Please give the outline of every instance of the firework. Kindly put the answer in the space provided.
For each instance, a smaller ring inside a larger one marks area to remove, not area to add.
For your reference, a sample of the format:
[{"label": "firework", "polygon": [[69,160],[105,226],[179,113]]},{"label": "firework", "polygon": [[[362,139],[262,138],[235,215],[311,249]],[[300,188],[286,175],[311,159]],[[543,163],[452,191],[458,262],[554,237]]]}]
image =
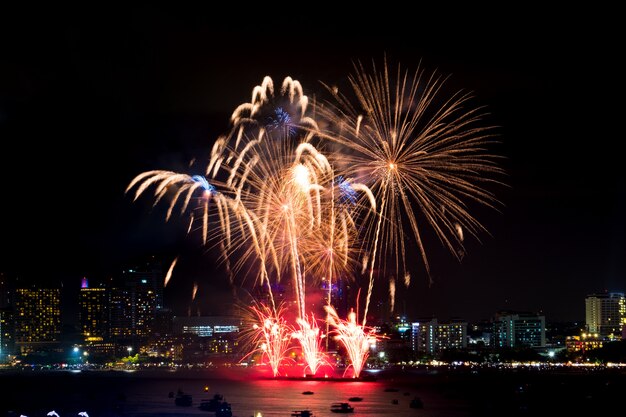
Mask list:
[{"label": "firework", "polygon": [[377,214],[366,219],[368,226],[363,248],[371,254],[369,261],[369,285],[365,313],[370,300],[376,263],[380,263],[384,272],[389,266],[387,261],[392,259],[396,273],[405,275],[405,282],[411,281],[406,264],[406,240],[409,230],[416,242],[425,268],[430,278],[430,269],[423,241],[423,225],[428,224],[442,243],[457,257],[463,249],[463,229],[475,237],[485,229],[468,211],[468,205],[473,202],[493,207],[496,201],[493,195],[483,186],[491,180],[489,174],[499,174],[502,170],[495,165],[495,158],[485,150],[493,135],[493,128],[480,125],[485,112],[481,108],[473,109],[468,105],[472,95],[460,92],[446,97],[443,89],[446,79],[435,74],[429,75],[420,68],[413,74],[398,68],[393,82],[386,61],[381,72],[374,67],[370,73],[362,64],[355,65],[356,70],[350,81],[356,100],[356,105],[335,89],[329,88],[336,100],[322,109],[323,116],[332,122],[324,134],[325,138],[350,151],[339,155],[347,171],[360,181],[368,185],[380,203]]},{"label": "firework", "polygon": [[[299,82],[287,77],[277,89],[269,76],[253,89],[251,101],[238,106],[232,114],[232,130],[215,141],[203,176],[154,169],[133,178],[126,191],[134,190],[134,200],[154,188],[154,205],[169,199],[166,221],[177,208],[183,215],[191,205],[188,234],[195,221],[201,221],[203,243],[216,241],[233,284],[243,284],[249,275],[254,277],[254,285],[267,288],[270,303],[252,307],[251,341],[255,351],[261,351],[277,376],[291,339],[298,339],[309,371],[313,374],[326,362],[321,350],[322,337],[315,316],[307,314],[307,287],[328,281],[327,327],[333,325],[335,337],[347,350],[355,376],[359,376],[376,336],[365,324],[376,271],[395,270],[389,281],[390,304],[395,303],[396,279],[409,286],[411,277],[406,260],[408,240],[414,239],[429,277],[430,269],[423,240],[424,225],[428,225],[443,244],[460,259],[464,253],[463,243],[468,235],[476,237],[485,229],[469,212],[473,202],[493,207],[497,200],[485,187],[491,175],[502,173],[486,150],[492,136],[492,128],[481,126],[482,110],[469,108],[470,94],[444,95],[445,78],[418,69],[414,74],[398,69],[392,80],[386,62],[382,70],[367,71],[360,63],[350,80],[356,101],[329,88],[336,100],[315,110],[315,117]],[[353,278],[360,264],[369,281],[362,324],[354,311],[343,321],[330,304],[333,281],[341,277]],[[281,307],[276,307],[271,284],[291,280],[296,308],[296,331],[287,324]],[[165,286],[170,279],[177,257],[168,270]],[[198,289],[194,282],[193,300]]]},{"label": "firework", "polygon": [[209,183],[205,177],[198,175],[192,176],[170,171],[155,170],[141,173],[133,179],[126,190],[127,193],[137,185],[135,193],[134,200],[137,200],[150,186],[155,185],[154,195],[155,199],[153,206],[155,206],[173,189],[173,193],[168,208],[166,216],[166,222],[170,219],[173,211],[177,204],[181,200],[180,212],[184,213],[187,209],[192,198],[197,192],[201,193],[198,197],[202,211],[202,226],[203,242],[206,243],[208,239],[209,211],[209,203],[211,199],[219,206],[225,205],[224,197],[217,192],[216,187]]},{"label": "firework", "polygon": [[357,317],[354,311],[350,312],[347,320],[340,319],[337,314],[334,308],[330,306],[326,306],[328,316],[328,320],[334,328],[333,332],[335,339],[339,341],[343,345],[347,352],[355,379],[359,377],[369,355],[371,345],[375,343],[377,339],[374,330],[363,325],[357,324]]},{"label": "firework", "polygon": [[248,309],[248,311],[246,323],[247,327],[244,331],[244,343],[249,344],[252,348],[250,352],[246,357],[256,353],[260,353],[270,366],[275,377],[279,375],[280,367],[286,360],[293,331],[292,327],[288,325],[284,317],[284,311],[282,307],[276,308],[257,303]]},{"label": "firework", "polygon": [[164,282],[164,287],[166,287],[170,280],[172,276],[174,268],[178,260],[178,257],[176,257],[172,262],[167,272]]},{"label": "firework", "polygon": [[293,332],[292,337],[300,342],[304,359],[311,375],[315,375],[321,366],[329,364],[326,358],[321,349],[322,339],[319,327],[312,313],[309,320],[309,317],[301,318],[296,319],[299,329]]}]

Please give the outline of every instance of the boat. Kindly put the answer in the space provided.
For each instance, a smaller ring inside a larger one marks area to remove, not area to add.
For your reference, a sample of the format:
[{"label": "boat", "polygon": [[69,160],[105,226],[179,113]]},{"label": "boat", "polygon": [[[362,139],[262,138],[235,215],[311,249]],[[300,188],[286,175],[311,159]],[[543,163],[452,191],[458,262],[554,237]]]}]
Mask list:
[{"label": "boat", "polygon": [[180,406],[191,406],[192,404],[192,395],[179,392],[175,399],[175,405]]},{"label": "boat", "polygon": [[423,408],[423,403],[420,397],[414,397],[409,404],[410,408],[420,409]]},{"label": "boat", "polygon": [[222,395],[220,394],[216,394],[210,399],[205,399],[201,401],[199,408],[200,409],[204,411],[208,411],[215,412],[222,403],[224,399]]},{"label": "boat", "polygon": [[232,417],[232,411],[230,403],[224,401],[220,403],[220,404],[215,412],[215,417]]},{"label": "boat", "polygon": [[351,402],[359,402],[363,400],[363,398],[361,397],[350,397],[348,400]]},{"label": "boat", "polygon": [[350,413],[354,412],[354,407],[353,407],[348,403],[333,403],[331,406],[330,411],[336,413]]},{"label": "boat", "polygon": [[308,410],[295,410],[291,413],[291,417],[313,417],[313,415],[312,411]]},{"label": "boat", "polygon": [[301,393],[304,395],[312,395],[315,393],[312,391],[305,391]]}]

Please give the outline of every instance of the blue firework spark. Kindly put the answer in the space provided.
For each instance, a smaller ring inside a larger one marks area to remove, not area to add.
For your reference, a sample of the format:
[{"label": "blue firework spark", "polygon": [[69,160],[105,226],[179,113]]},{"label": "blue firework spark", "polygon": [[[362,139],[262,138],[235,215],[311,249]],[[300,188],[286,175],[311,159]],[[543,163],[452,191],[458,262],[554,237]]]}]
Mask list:
[{"label": "blue firework spark", "polygon": [[288,137],[294,136],[296,132],[294,127],[292,124],[292,119],[289,113],[282,108],[283,107],[279,107],[274,110],[275,116],[269,118],[269,122],[267,125],[268,130],[272,130],[280,128],[284,129]]},{"label": "blue firework spark", "polygon": [[337,185],[340,192],[339,201],[343,204],[355,204],[357,200],[357,194],[350,182],[341,175],[337,177]]},{"label": "blue firework spark", "polygon": [[199,175],[195,175],[191,177],[194,182],[201,184],[202,188],[207,192],[211,193],[212,194],[216,192],[216,188],[211,184],[210,184],[204,176]]}]

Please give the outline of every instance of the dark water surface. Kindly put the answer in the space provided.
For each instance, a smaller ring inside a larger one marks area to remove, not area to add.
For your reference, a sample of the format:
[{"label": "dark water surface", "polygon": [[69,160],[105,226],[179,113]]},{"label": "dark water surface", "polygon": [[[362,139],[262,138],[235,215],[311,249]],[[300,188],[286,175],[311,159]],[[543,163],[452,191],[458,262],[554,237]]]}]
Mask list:
[{"label": "dark water surface", "polygon": [[[179,372],[153,371],[124,372],[96,371],[75,373],[64,371],[20,371],[0,372],[0,416],[14,416],[43,417],[53,410],[62,417],[77,416],[79,412],[86,411],[90,417],[199,416],[213,417],[215,413],[199,410],[200,401],[220,392],[231,405],[235,417],[249,417],[260,412],[262,416],[290,416],[294,410],[310,409],[315,417],[338,416],[330,411],[331,402],[349,402],[349,397],[362,397],[363,401],[350,403],[356,408],[352,416],[447,416],[452,417],[491,416],[589,415],[611,410],[626,396],[626,373],[615,371],[571,372],[494,370],[473,372],[457,371],[399,372],[379,374],[376,381],[363,382],[357,381],[343,382],[300,380],[268,380],[237,372],[218,374],[210,370]],[[190,407],[176,406],[168,394],[179,390],[192,395],[194,404]],[[423,409],[411,409],[408,404],[417,395],[424,403]],[[312,391],[313,395],[303,395],[303,391]]]}]

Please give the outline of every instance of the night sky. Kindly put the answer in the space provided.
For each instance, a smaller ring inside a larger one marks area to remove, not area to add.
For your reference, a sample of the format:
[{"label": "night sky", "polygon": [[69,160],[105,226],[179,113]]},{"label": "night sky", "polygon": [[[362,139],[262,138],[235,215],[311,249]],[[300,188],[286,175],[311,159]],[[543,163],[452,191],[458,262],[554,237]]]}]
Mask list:
[{"label": "night sky", "polygon": [[229,116],[237,105],[250,99],[251,89],[268,74],[278,81],[289,75],[300,81],[309,97],[325,94],[320,82],[345,86],[354,60],[380,62],[386,53],[389,62],[413,69],[421,62],[425,69],[451,75],[449,88],[473,90],[477,104],[486,105],[501,142],[493,151],[503,156],[506,187],[493,187],[502,204],[499,211],[480,209],[474,212],[492,234],[467,243],[467,256],[459,263],[435,241],[427,242],[434,284],[430,287],[422,269],[415,267],[411,289],[397,289],[397,307],[413,316],[460,317],[470,320],[486,319],[500,309],[544,312],[548,321],[584,320],[584,296],[591,292],[626,291],[626,193],[623,157],[618,148],[624,140],[620,109],[622,68],[616,64],[621,51],[608,24],[596,32],[574,23],[554,23],[553,17],[515,16],[487,22],[468,19],[460,26],[444,18],[430,30],[420,20],[343,26],[338,16],[326,19],[261,21],[255,25],[216,14],[209,8],[180,10],[140,7],[121,10],[89,10],[7,11],[0,17],[0,124],[2,187],[0,210],[0,271],[41,282],[78,286],[82,275],[97,280],[118,272],[123,263],[154,253],[169,261],[180,254],[179,267],[165,295],[178,311],[186,310],[194,280],[200,284],[197,307],[204,313],[219,313],[230,290],[215,254],[200,247],[198,237],[184,238],[185,222],[175,220],[165,225],[162,208],[150,212],[149,198],[135,204],[123,191],[134,176],[147,169],[185,170],[190,159],[206,157],[215,138],[229,129]]}]

